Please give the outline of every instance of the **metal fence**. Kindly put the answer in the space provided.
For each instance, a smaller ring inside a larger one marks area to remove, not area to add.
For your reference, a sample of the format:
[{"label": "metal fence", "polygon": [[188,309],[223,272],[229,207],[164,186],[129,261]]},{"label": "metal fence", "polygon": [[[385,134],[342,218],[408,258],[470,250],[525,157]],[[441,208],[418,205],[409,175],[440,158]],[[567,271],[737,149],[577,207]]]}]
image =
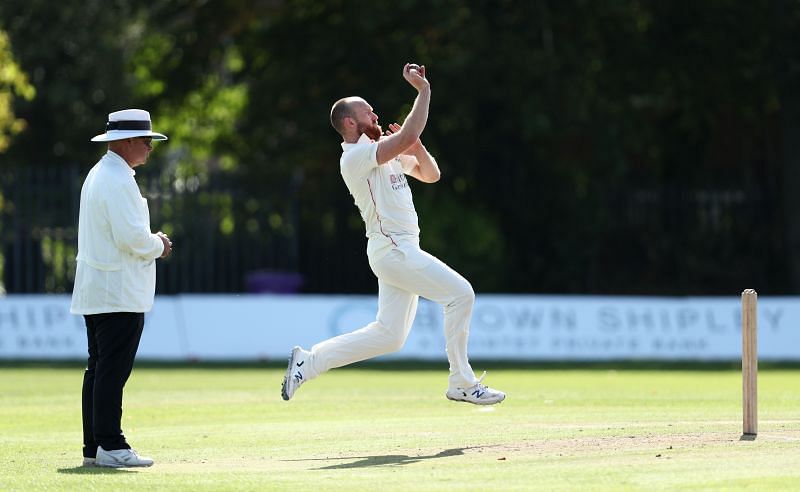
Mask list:
[{"label": "metal fence", "polygon": [[[513,270],[515,263],[508,261],[505,292],[531,292],[530,276],[553,292],[607,293],[696,294],[729,292],[744,285],[760,287],[764,292],[791,292],[789,255],[779,193],[760,188],[697,189],[671,188],[633,188],[604,196],[606,224],[586,224],[582,237],[593,239],[568,255],[575,261],[559,261],[557,268],[530,263],[522,274]],[[373,292],[375,283],[364,256],[362,231],[345,230],[332,241],[306,240],[302,243],[297,183],[258,194],[246,191],[243,177],[225,173],[179,178],[166,167],[148,166],[135,176],[144,196],[148,198],[152,227],[168,233],[176,245],[175,254],[157,264],[157,291],[162,294],[190,292],[292,292],[301,287],[312,292]],[[74,278],[80,189],[87,169],[76,166],[0,169],[0,287],[10,293],[71,293]],[[542,246],[530,256],[546,258],[562,253]],[[342,200],[342,217],[355,213],[351,203]],[[482,286],[480,274],[464,270],[468,277]],[[315,223],[305,223],[306,238]]]},{"label": "metal fence", "polygon": [[[184,292],[292,291],[298,288],[301,281],[297,273],[296,227],[291,197],[266,197],[249,195],[236,187],[224,176],[211,175],[204,179],[198,176],[178,179],[165,173],[155,175],[137,172],[137,182],[150,207],[152,226],[169,234],[175,244],[175,254],[166,260],[159,262],[157,288],[162,295]],[[80,190],[87,170],[74,166],[61,167],[0,169],[0,278],[7,293],[71,293],[74,280]]]}]

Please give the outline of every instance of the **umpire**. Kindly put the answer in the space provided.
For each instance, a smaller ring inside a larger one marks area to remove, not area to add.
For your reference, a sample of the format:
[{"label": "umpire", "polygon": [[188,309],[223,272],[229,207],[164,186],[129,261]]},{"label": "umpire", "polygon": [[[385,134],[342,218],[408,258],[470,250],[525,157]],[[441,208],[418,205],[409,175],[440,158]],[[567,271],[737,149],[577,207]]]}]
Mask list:
[{"label": "umpire", "polygon": [[84,466],[113,467],[152,466],[153,460],[139,455],[130,447],[121,429],[123,388],[131,372],[144,326],[144,313],[150,311],[154,300],[156,272],[155,259],[168,257],[172,250],[172,243],[164,233],[151,233],[148,204],[136,184],[134,168],[145,163],[152,149],[152,140],[167,140],[166,136],[152,131],[149,112],[137,109],[127,109],[109,114],[105,133],[95,136],[91,142],[108,142],[108,151],[88,173],[81,190],[79,220],[77,266],[71,308],[72,313],[84,316],[87,330],[88,362],[83,381],[82,400]]}]

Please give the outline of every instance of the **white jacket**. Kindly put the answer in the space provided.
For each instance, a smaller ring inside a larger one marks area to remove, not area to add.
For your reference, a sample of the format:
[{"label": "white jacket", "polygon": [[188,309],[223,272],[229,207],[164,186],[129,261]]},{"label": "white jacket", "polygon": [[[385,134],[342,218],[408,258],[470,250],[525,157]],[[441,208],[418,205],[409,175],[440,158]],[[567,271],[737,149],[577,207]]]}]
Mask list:
[{"label": "white jacket", "polygon": [[79,220],[77,267],[72,298],[71,310],[72,314],[93,314],[115,312],[148,312],[152,308],[155,291],[155,260],[163,254],[164,246],[160,238],[151,232],[147,202],[142,196],[134,179],[134,170],[117,154],[109,150],[91,170],[85,179],[81,192]]}]

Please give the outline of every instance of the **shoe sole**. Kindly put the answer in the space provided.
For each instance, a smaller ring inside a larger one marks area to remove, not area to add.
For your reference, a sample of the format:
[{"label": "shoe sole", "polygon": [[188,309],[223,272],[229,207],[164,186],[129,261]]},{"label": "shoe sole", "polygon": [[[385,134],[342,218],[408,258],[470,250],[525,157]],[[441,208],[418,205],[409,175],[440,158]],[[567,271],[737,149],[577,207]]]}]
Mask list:
[{"label": "shoe sole", "polygon": [[452,401],[468,403],[478,405],[492,405],[500,403],[505,400],[505,396],[499,400],[493,401],[485,400],[487,401],[474,401],[452,397],[448,394],[446,394],[447,399]]},{"label": "shoe sole", "polygon": [[153,465],[153,463],[149,464],[138,464],[138,465],[118,463],[96,463],[92,466],[110,468],[136,468],[149,467]]},{"label": "shoe sole", "polygon": [[287,368],[284,377],[282,384],[281,393],[282,399],[286,401],[290,400],[291,396],[287,392],[287,385],[291,377],[291,370],[292,372],[295,356],[299,351],[301,347],[297,346],[293,348],[293,349],[288,360]]}]

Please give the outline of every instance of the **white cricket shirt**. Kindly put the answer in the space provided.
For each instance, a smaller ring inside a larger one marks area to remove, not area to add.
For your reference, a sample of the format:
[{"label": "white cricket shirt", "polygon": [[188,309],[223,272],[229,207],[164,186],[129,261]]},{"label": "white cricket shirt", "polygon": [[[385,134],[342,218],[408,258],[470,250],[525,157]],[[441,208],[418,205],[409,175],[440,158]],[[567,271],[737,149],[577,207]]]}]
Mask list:
[{"label": "white cricket shirt", "polygon": [[71,308],[72,314],[92,314],[116,312],[149,312],[153,305],[156,279],[155,260],[160,257],[164,249],[163,241],[156,235],[151,233],[148,207],[146,199],[142,197],[134,178],[135,173],[123,158],[109,150],[89,172],[82,187],[80,200],[77,265]]},{"label": "white cricket shirt", "polygon": [[412,157],[399,156],[380,166],[376,158],[378,144],[362,134],[356,144],[342,143],[343,152],[340,161],[340,170],[345,183],[354,199],[364,221],[368,240],[367,253],[371,260],[380,259],[401,241],[410,240],[419,241],[419,232],[418,219],[413,202],[411,190],[406,175],[416,163]]}]

